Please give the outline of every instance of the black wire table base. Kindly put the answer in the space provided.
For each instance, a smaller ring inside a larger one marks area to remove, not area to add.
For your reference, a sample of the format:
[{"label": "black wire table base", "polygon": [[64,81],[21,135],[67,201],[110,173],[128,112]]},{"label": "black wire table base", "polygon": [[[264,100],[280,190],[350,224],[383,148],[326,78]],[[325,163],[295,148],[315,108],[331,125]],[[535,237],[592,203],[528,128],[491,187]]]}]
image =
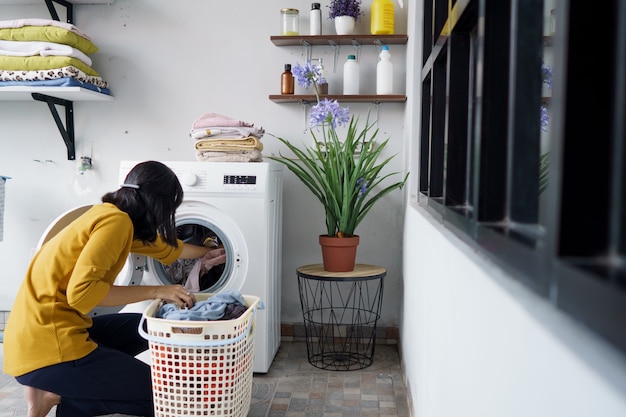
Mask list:
[{"label": "black wire table base", "polygon": [[[372,365],[375,347],[376,329],[375,325],[368,327],[335,324],[325,326],[310,322],[305,323],[306,338],[309,362],[317,368],[341,371],[362,369]],[[353,333],[344,337],[332,335],[336,333]],[[361,333],[361,337],[356,333]]]},{"label": "black wire table base", "polygon": [[298,282],[304,321],[305,333],[309,363],[318,368],[328,370],[345,371],[362,369],[371,365],[374,357],[377,321],[380,316],[383,288],[383,278],[387,272],[382,268],[358,264],[354,271],[347,273],[316,272],[305,267],[298,268]]}]

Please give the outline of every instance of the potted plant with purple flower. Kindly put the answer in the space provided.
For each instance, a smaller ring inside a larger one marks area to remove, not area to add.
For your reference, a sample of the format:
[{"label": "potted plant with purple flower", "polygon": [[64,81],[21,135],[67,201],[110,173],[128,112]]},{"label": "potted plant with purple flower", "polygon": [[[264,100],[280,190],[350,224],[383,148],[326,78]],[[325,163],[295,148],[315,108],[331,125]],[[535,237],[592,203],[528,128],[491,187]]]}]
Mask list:
[{"label": "potted plant with purple flower", "polygon": [[[338,100],[319,99],[318,84],[323,80],[318,68],[309,62],[304,66],[296,65],[293,72],[298,84],[307,88],[313,86],[317,99],[317,104],[312,107],[310,117],[313,144],[298,146],[286,139],[277,137],[291,152],[296,157],[287,157],[280,153],[278,157],[269,158],[286,166],[311,191],[324,207],[325,213],[326,233],[320,236],[325,270],[337,272],[349,271],[353,270],[359,237],[354,231],[378,200],[394,190],[403,187],[408,177],[408,172],[401,180],[387,185],[387,181],[390,177],[401,175],[397,172],[384,174],[383,169],[393,159],[393,155],[378,161],[389,142],[389,138],[380,143],[375,142],[378,130],[370,121],[368,116],[364,127],[359,127],[359,118],[350,116],[348,108],[340,106]],[[341,255],[339,265],[333,265],[327,260],[323,242],[330,239],[334,246],[344,247],[350,241],[356,242],[348,255]],[[339,137],[337,127],[347,125],[347,133],[343,139]]]},{"label": "potted plant with purple flower", "polygon": [[332,0],[329,6],[329,18],[334,19],[336,31],[338,35],[347,35],[352,34],[356,21],[362,13],[361,6],[361,0]]}]

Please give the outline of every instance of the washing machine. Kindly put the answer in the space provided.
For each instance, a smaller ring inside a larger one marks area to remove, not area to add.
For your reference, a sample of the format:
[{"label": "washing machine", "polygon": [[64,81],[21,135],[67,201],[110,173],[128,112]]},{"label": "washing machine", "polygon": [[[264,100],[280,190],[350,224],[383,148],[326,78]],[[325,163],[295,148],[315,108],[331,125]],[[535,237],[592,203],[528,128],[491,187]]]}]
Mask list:
[{"label": "washing machine", "polygon": [[[184,191],[183,201],[176,212],[176,225],[179,238],[185,242],[198,245],[209,245],[225,248],[227,263],[212,268],[198,280],[200,291],[213,293],[234,288],[243,294],[259,296],[264,306],[263,310],[258,308],[255,323],[255,342],[253,372],[267,373],[280,345],[281,274],[282,232],[282,165],[270,162],[248,163],[230,163],[183,161],[161,161],[173,170],[179,179]],[[155,285],[186,284],[187,276],[193,267],[195,260],[181,260],[166,266],[151,258],[131,253],[122,271],[116,280],[116,285]],[[44,233],[38,245],[42,244],[59,230],[90,207],[86,206],[71,210],[55,219]],[[149,301],[126,306],[122,308],[97,308],[90,315],[95,315],[116,312],[143,312]],[[129,171],[140,161],[121,161],[119,180],[121,184]]]}]

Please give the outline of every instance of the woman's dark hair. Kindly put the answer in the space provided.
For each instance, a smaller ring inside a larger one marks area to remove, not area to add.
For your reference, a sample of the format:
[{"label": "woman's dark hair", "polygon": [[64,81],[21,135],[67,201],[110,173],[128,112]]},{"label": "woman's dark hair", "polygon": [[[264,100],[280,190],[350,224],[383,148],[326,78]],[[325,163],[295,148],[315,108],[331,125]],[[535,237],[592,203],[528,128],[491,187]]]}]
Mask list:
[{"label": "woman's dark hair", "polygon": [[156,161],[147,161],[138,164],[129,172],[125,179],[124,184],[119,190],[105,194],[102,198],[103,202],[112,203],[130,216],[134,226],[134,238],[147,243],[153,243],[159,234],[166,243],[177,248],[177,237],[175,219],[175,212],[182,202],[183,196],[183,191],[179,181],[174,172],[168,166]]}]

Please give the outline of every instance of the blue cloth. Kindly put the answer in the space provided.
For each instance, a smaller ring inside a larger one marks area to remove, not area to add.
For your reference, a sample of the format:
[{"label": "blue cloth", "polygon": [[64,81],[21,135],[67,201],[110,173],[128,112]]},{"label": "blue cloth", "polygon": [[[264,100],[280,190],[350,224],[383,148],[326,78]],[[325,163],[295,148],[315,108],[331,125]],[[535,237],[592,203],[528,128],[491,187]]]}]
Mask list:
[{"label": "blue cloth", "polygon": [[72,87],[72,86],[81,87],[107,95],[111,95],[111,89],[99,87],[93,84],[80,81],[70,77],[64,77],[62,78],[47,80],[13,81],[0,81],[0,87],[13,86],[61,86],[61,87],[65,86]]},{"label": "blue cloth", "polygon": [[192,307],[188,309],[180,309],[175,303],[167,303],[160,307],[155,317],[171,320],[179,320],[198,321],[219,320],[224,316],[226,309],[229,304],[235,304],[245,306],[245,301],[241,293],[236,290],[228,290],[214,295],[206,300],[198,302]]}]

